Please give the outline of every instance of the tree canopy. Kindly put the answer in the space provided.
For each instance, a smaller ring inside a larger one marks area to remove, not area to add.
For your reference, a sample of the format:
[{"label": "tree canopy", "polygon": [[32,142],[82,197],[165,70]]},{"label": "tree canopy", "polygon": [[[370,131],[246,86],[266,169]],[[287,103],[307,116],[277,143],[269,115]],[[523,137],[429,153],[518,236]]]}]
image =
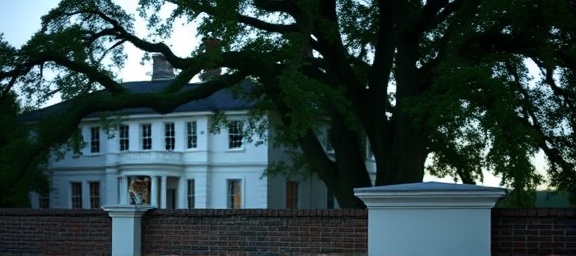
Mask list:
[{"label": "tree canopy", "polygon": [[[426,170],[434,175],[456,177],[467,184],[482,180],[484,170],[502,176],[503,184],[517,191],[532,191],[548,177],[551,186],[576,196],[576,148],[575,119],[576,89],[574,85],[576,57],[574,0],[521,0],[515,1],[487,0],[207,0],[190,1],[174,0],[139,0],[139,15],[146,18],[150,35],[139,38],[134,32],[134,17],[110,0],[79,1],[64,0],[42,19],[42,28],[20,50],[0,41],[0,100],[7,98],[13,90],[39,102],[59,91],[72,105],[71,110],[33,124],[35,136],[25,147],[15,170],[23,172],[49,148],[65,142],[73,133],[84,115],[133,107],[151,107],[161,113],[169,112],[185,102],[205,97],[245,79],[255,81],[257,88],[244,96],[260,100],[254,113],[276,113],[279,119],[277,135],[283,145],[301,148],[303,160],[292,163],[321,178],[343,207],[363,207],[362,202],[353,195],[353,188],[373,186],[366,164],[368,145],[376,163],[375,185],[421,182]],[[124,44],[131,44],[147,53],[161,53],[180,72],[165,90],[156,94],[134,94],[123,88],[114,71],[124,63]],[[180,24],[176,20],[197,23],[198,38],[218,38],[222,51],[206,51],[200,46],[187,56],[177,56],[163,40],[170,37],[173,26]],[[181,90],[184,85],[205,68],[225,67],[225,74],[205,81],[195,90]],[[334,156],[327,155],[315,131],[324,124],[329,125]],[[530,159],[541,150],[548,160],[547,177],[536,172]],[[514,193],[512,198],[520,203],[527,201],[521,193]],[[159,16],[164,7],[169,9],[169,17]],[[44,75],[48,70],[58,75],[49,79]],[[530,72],[530,66],[536,67],[536,74]],[[108,93],[93,93],[104,88]]]}]

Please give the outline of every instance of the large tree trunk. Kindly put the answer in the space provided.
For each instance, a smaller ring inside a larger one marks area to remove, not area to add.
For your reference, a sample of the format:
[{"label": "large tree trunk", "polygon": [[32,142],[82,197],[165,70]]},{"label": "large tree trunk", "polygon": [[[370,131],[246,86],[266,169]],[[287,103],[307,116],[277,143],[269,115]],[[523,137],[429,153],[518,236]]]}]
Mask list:
[{"label": "large tree trunk", "polygon": [[427,155],[427,143],[428,137],[423,127],[419,127],[422,123],[416,123],[414,119],[405,110],[407,99],[420,95],[424,85],[416,65],[419,52],[418,41],[406,34],[405,37],[399,38],[395,63],[396,67],[395,77],[396,83],[396,106],[392,116],[392,120],[388,122],[386,127],[381,127],[379,130],[386,133],[384,138],[376,140],[370,140],[380,149],[377,155],[375,155],[377,163],[377,172],[376,185],[383,185],[422,182],[424,174],[424,165]]},{"label": "large tree trunk", "polygon": [[[406,183],[414,183],[423,181],[424,171],[424,165],[427,154],[425,144],[426,139],[423,133],[412,126],[411,120],[406,117],[399,117],[397,115],[392,125],[392,138],[391,142],[380,146],[383,150],[379,156],[375,156],[377,161],[377,171],[376,186]],[[386,143],[384,142],[376,142],[379,143]]]},{"label": "large tree trunk", "polygon": [[346,125],[341,115],[336,114],[331,116],[331,138],[332,144],[335,151],[335,172],[337,175],[337,182],[331,186],[328,186],[328,189],[333,192],[342,208],[361,208],[366,207],[361,200],[354,196],[353,189],[361,187],[371,187],[372,183],[366,167],[365,145],[363,135],[359,135],[360,131],[352,131]]}]

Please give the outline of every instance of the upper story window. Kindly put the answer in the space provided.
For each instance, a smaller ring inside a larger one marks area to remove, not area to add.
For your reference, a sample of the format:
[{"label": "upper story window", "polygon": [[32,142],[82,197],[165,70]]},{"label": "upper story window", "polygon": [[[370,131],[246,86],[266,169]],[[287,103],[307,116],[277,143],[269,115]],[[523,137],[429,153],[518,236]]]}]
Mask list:
[{"label": "upper story window", "polygon": [[73,209],[78,209],[82,208],[82,183],[80,182],[72,182],[71,185],[71,203]]},{"label": "upper story window", "polygon": [[174,150],[175,146],[175,136],[174,123],[170,122],[172,123],[165,123],[165,149],[168,150]]},{"label": "upper story window", "polygon": [[227,196],[228,194],[227,207],[230,209],[240,209],[242,205],[241,181],[242,180],[236,179],[230,179],[232,180],[228,180],[228,191]]},{"label": "upper story window", "polygon": [[151,124],[142,124],[141,127],[142,147],[143,150],[148,150],[152,149],[152,135]]},{"label": "upper story window", "polygon": [[231,149],[242,148],[243,138],[243,122],[241,121],[229,121],[228,124],[229,147]]},{"label": "upper story window", "polygon": [[127,125],[121,125],[119,128],[119,135],[120,151],[124,151],[129,150],[129,126]]},{"label": "upper story window", "polygon": [[90,152],[93,153],[99,153],[100,151],[100,127],[96,126],[90,128]]},{"label": "upper story window", "polygon": [[191,149],[192,148],[197,148],[197,122],[195,121],[191,121],[193,122],[187,122],[187,148]]}]

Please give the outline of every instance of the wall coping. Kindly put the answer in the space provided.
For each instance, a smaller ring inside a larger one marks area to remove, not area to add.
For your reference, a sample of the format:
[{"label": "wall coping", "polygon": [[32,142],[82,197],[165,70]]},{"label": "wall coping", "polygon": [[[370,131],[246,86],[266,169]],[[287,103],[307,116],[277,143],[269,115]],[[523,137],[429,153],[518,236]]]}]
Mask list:
[{"label": "wall coping", "polygon": [[492,211],[492,216],[495,217],[576,217],[576,208],[494,208]]},{"label": "wall coping", "polygon": [[[291,210],[285,209],[187,209],[170,210],[164,209],[155,209],[147,212],[144,217],[149,216],[200,217],[224,217],[228,216],[265,217],[342,217],[367,218],[367,209],[321,209],[317,210],[301,209],[295,209]],[[42,209],[20,208],[0,208],[0,216],[36,216],[59,217],[82,216],[108,217],[108,213],[101,209]],[[497,217],[576,217],[576,208],[492,208],[492,216]]]},{"label": "wall coping", "polygon": [[108,214],[104,210],[100,209],[42,209],[20,208],[0,208],[0,216],[35,216],[58,217],[85,216],[108,217]]},{"label": "wall coping", "polygon": [[161,209],[155,209],[147,212],[143,217],[167,216],[176,217],[232,217],[236,216],[247,217],[332,217],[337,218],[341,217],[360,218],[367,218],[367,209],[179,209],[175,210]]},{"label": "wall coping", "polygon": [[354,189],[354,194],[362,200],[368,208],[411,208],[415,209],[430,208],[457,209],[470,208],[485,209],[494,207],[497,200],[506,195],[506,189],[501,188],[462,184],[457,184],[437,182],[424,182],[420,183],[414,183]]},{"label": "wall coping", "polygon": [[373,193],[378,192],[410,192],[414,193],[423,192],[433,192],[456,193],[469,192],[467,193],[480,192],[494,192],[498,193],[505,192],[506,189],[498,187],[482,186],[478,185],[464,184],[460,184],[448,183],[431,181],[429,182],[425,182],[411,183],[391,185],[371,187],[359,188],[354,189],[355,193],[364,193],[369,192]]}]

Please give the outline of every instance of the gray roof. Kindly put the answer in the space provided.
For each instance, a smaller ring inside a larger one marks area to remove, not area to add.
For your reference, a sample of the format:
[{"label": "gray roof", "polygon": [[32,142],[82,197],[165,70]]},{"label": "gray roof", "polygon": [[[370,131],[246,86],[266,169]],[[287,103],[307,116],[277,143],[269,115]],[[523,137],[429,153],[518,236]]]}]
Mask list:
[{"label": "gray roof", "polygon": [[[172,113],[185,112],[223,111],[232,110],[246,110],[254,106],[254,102],[243,98],[235,97],[229,89],[223,89],[204,99],[195,100],[182,105],[176,108]],[[51,106],[37,110],[25,113],[20,116],[20,120],[24,122],[31,122],[38,121],[46,117],[66,111],[70,105],[70,101],[64,101]],[[150,93],[159,92],[169,84],[167,79],[162,81],[148,81],[128,82],[123,84],[124,87],[134,93]],[[137,114],[158,114],[151,108],[144,107],[142,108],[137,108],[123,109],[123,113],[132,115]],[[245,80],[236,85],[247,91],[255,85],[251,82]],[[189,90],[200,85],[192,83],[184,86],[183,90]],[[84,117],[98,117],[97,113],[93,113]]]}]

